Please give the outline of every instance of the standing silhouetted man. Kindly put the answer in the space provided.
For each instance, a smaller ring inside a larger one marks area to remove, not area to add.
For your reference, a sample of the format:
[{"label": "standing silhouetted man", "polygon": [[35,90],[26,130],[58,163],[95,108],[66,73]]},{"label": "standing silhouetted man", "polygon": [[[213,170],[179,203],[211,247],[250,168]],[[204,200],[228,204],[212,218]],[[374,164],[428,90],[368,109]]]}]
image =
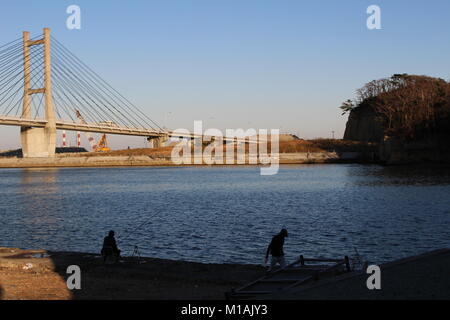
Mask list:
[{"label": "standing silhouetted man", "polygon": [[285,237],[288,237],[288,233],[286,229],[283,228],[280,232],[280,233],[274,236],[267,249],[265,260],[266,265],[267,263],[269,255],[270,253],[271,255],[271,264],[269,270],[271,272],[277,263],[283,268],[286,266],[286,262],[284,256],[283,246],[284,246]]}]

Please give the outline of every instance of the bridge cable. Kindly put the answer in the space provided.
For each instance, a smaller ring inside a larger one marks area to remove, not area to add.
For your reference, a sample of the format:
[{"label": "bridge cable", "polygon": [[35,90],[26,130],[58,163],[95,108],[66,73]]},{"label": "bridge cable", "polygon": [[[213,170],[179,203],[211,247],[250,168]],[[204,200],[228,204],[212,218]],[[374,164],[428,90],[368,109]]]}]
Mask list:
[{"label": "bridge cable", "polygon": [[[24,76],[22,73],[22,76],[15,82],[5,91],[1,92],[4,93],[6,93],[4,97],[0,100],[0,104],[1,104],[7,101],[11,98],[12,95],[8,95],[11,90],[17,86],[20,82],[24,80]],[[23,86],[19,86],[17,90],[13,94],[17,93],[18,91],[23,90]],[[34,65],[35,67],[36,62],[32,62],[34,63],[30,63],[30,65],[28,69],[31,69]],[[15,80],[17,77],[17,75],[15,75],[11,80],[11,82]],[[5,101],[5,99],[6,95],[7,97]],[[43,63],[42,61],[41,66]],[[1,93],[0,95],[1,97]],[[31,77],[30,78],[31,80]]]},{"label": "bridge cable", "polygon": [[[98,122],[94,113],[96,113],[99,118],[103,121],[105,121],[102,114],[93,106],[91,104],[84,96],[76,86],[73,80],[67,78],[65,74],[59,70],[61,68],[55,64],[55,79],[55,83],[61,84],[60,89],[63,92],[68,92],[78,103],[78,110],[83,111],[85,117],[92,122]],[[85,108],[85,104],[94,111],[91,112],[88,108]],[[84,105],[83,103],[80,99],[84,101]],[[74,112],[75,115],[76,108]]]},{"label": "bridge cable", "polygon": [[[79,67],[76,69],[80,69],[86,71],[83,73],[88,74],[90,74],[92,79],[91,81],[95,82],[95,75],[99,79],[104,83],[108,84],[100,77],[94,72],[86,65],[72,53],[69,50],[65,49],[63,45],[60,46],[64,49],[65,53],[66,52],[72,56],[74,58],[70,58],[71,61]],[[103,88],[106,88],[111,94],[111,90],[107,87],[101,83]],[[146,124],[154,129],[153,126],[148,123],[148,122],[144,121]],[[122,100],[122,104],[123,104],[129,108],[125,102],[124,104]],[[104,93],[105,91],[99,87]],[[114,99],[116,102],[117,96],[116,94],[116,99]],[[78,64],[77,60],[78,61],[80,62]],[[110,96],[109,94],[110,98],[113,98]],[[61,44],[58,42],[57,42],[57,43]],[[110,86],[109,86],[109,87],[113,88]],[[142,117],[141,120],[143,120]]]},{"label": "bridge cable", "polygon": [[[119,108],[115,106],[99,92],[98,88],[96,88],[89,83],[96,83],[91,79],[86,77],[86,75],[82,73],[78,73],[78,75],[75,74],[70,70],[67,71],[72,74],[82,86],[86,87],[92,95],[94,95],[96,99],[101,100],[98,102],[104,101],[117,111],[130,123],[136,128],[140,126],[144,127],[138,120],[138,125],[131,119],[124,114]],[[79,71],[80,66],[75,66],[71,69],[75,71]],[[71,62],[60,56],[58,57],[68,63],[73,65]],[[103,104],[110,112],[114,113],[108,106]],[[125,124],[127,127],[129,125]]]},{"label": "bridge cable", "polygon": [[[85,86],[83,87],[81,82],[80,81],[77,77],[75,78],[76,82],[69,80],[71,79],[69,74],[67,73],[72,73],[62,64],[60,63],[55,65],[58,70],[61,74],[61,78],[70,79],[68,80],[72,85],[72,89],[76,90],[79,96],[83,98],[83,100],[86,100],[85,96],[86,94],[86,90],[91,90]],[[95,102],[95,98],[94,100],[91,95],[87,95],[87,98],[92,102],[99,107],[101,107]],[[118,119],[119,121],[120,122],[127,126],[127,122],[125,122],[119,117],[115,116],[116,120]],[[108,112],[104,110],[102,111],[107,114],[108,114]],[[81,92],[85,93],[85,95],[79,93]],[[111,110],[109,110],[111,114],[113,114]],[[85,102],[88,103],[87,101]]]},{"label": "bridge cable", "polygon": [[[82,92],[85,94],[80,94],[83,100],[89,99],[89,100],[99,108],[103,109],[103,113],[107,110],[104,110],[101,105],[97,103],[96,99],[92,97],[92,94],[87,94],[90,93],[90,88],[85,86],[83,86],[83,84],[79,78],[74,75],[74,77],[76,81],[72,81],[72,85],[78,88],[79,91],[76,92],[80,93],[78,92]],[[128,127],[129,123],[116,115],[113,111],[106,106],[106,108],[109,112],[110,115],[113,115],[113,119],[114,118],[120,122],[125,126]],[[67,69],[62,71],[62,72],[66,77],[70,77],[71,76],[66,73],[72,73]],[[105,113],[108,114],[108,112]]]},{"label": "bridge cable", "polygon": [[[36,75],[30,75],[30,87],[33,88],[37,83],[37,82],[42,79],[39,79],[38,75],[34,74]],[[14,93],[7,98],[5,102],[9,100],[12,96],[12,95],[16,96],[18,92],[23,91],[23,86],[18,86],[18,87]],[[43,66],[45,62],[41,61],[41,62],[36,61],[33,63],[31,63],[29,68],[31,68],[37,64],[39,64],[38,66],[39,68]],[[24,76],[22,74],[22,76],[16,83],[11,86],[10,90],[16,86],[16,85],[24,80]],[[6,112],[6,115],[10,115],[9,114],[13,109],[14,111],[15,106],[13,106],[10,110]],[[25,106],[25,111],[29,111],[30,105]],[[11,101],[6,108],[8,109],[11,103]],[[22,101],[22,98],[17,101]],[[30,100],[30,104],[31,104],[31,98]]]},{"label": "bridge cable", "polygon": [[163,131],[165,131],[160,126],[144,113],[137,107],[110,85],[101,77],[81,60],[69,50],[60,42],[57,39],[53,38],[58,46],[60,47],[77,61],[78,61],[80,66],[84,67],[83,69],[91,73],[91,75],[99,80],[103,87],[107,89],[111,93],[115,94],[116,98],[118,96],[120,101],[125,101],[124,105],[126,105],[130,110],[129,104],[140,114],[144,117],[151,121],[156,127]]}]

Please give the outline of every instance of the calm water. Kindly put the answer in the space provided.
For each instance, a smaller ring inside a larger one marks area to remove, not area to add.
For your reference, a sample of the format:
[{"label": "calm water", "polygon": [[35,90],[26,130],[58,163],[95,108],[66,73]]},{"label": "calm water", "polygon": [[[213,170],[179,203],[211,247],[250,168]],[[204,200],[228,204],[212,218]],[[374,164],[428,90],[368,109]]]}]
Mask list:
[{"label": "calm water", "polygon": [[370,262],[381,262],[430,250],[450,246],[450,170],[439,168],[393,167],[354,165],[300,165],[296,166],[282,166],[277,176],[260,176],[257,167],[145,168],[22,169],[0,170],[0,246],[93,252],[99,252],[104,234],[111,229],[116,230],[119,245],[127,256],[132,253],[134,245],[138,245],[143,255],[165,258],[207,262],[261,263],[268,241],[283,225],[291,232],[285,246],[287,258],[291,260],[298,255],[332,257],[352,255],[355,247]]}]

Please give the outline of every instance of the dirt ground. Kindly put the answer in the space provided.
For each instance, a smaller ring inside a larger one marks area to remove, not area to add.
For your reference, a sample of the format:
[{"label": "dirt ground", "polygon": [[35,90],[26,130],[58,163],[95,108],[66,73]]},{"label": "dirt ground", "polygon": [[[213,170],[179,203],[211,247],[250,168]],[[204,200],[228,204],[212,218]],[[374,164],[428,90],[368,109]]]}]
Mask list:
[{"label": "dirt ground", "polygon": [[[265,272],[262,266],[222,264],[203,264],[199,263],[148,258],[143,258],[139,263],[136,259],[126,258],[121,263],[114,265],[105,265],[99,255],[80,253],[50,252],[39,250],[24,250],[8,248],[0,248],[0,299],[24,299],[28,300],[75,299],[160,299],[168,300],[177,299],[224,299],[226,292],[258,277]],[[66,281],[70,274],[65,273],[69,265],[78,265],[81,270],[81,290],[68,290]]]},{"label": "dirt ground", "polygon": [[354,274],[345,275],[307,287],[294,289],[292,291],[281,294],[267,296],[266,299],[297,300],[390,300],[450,300],[450,249],[440,249],[415,256],[402,259],[380,265],[380,284],[381,288],[378,290],[369,290],[367,287],[367,280],[369,276],[366,272],[362,272]]},{"label": "dirt ground", "polygon": [[[119,264],[105,265],[99,255],[82,253],[52,252],[41,250],[23,250],[11,248],[0,248],[0,300],[63,300],[74,299],[89,300],[104,299],[109,300],[120,299],[173,300],[193,299],[197,300],[212,299],[225,299],[225,292],[243,285],[263,275],[265,271],[263,267],[253,265],[209,264],[148,258],[144,258],[140,261],[133,258],[126,258]],[[450,249],[444,249],[380,265],[382,290],[368,290],[366,284],[368,276],[365,272],[347,274],[294,289],[287,292],[268,295],[264,299],[300,300],[309,299],[331,300],[360,299],[386,299],[390,300],[403,299],[450,299]],[[66,280],[70,276],[66,271],[69,265],[78,265],[81,270],[81,290],[68,290]]]}]

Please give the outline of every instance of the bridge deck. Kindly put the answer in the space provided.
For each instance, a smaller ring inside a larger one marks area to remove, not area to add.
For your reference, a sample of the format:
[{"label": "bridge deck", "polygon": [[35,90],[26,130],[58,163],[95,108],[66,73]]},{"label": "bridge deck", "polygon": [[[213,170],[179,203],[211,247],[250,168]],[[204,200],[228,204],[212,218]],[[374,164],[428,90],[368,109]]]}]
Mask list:
[{"label": "bridge deck", "polygon": [[[131,128],[115,126],[104,126],[96,124],[83,124],[71,122],[57,121],[56,122],[56,129],[62,130],[102,133],[125,135],[138,136],[154,137],[163,136],[171,133],[164,131],[159,131],[143,129]],[[44,127],[48,122],[44,119],[27,119],[16,117],[10,117],[0,116],[0,125],[18,126],[29,127]]]},{"label": "bridge deck", "polygon": [[[96,124],[85,124],[56,120],[56,127],[58,130],[62,130],[86,132],[112,134],[151,137],[158,137],[167,136],[189,138],[207,138],[211,141],[211,137],[190,133],[176,133],[172,131],[160,131],[144,129],[113,126],[108,126]],[[45,127],[48,122],[44,119],[27,119],[18,117],[0,116],[0,125],[28,127]],[[223,137],[223,141],[245,142],[256,143],[256,141],[251,140],[249,141],[245,138],[227,137]]]}]

